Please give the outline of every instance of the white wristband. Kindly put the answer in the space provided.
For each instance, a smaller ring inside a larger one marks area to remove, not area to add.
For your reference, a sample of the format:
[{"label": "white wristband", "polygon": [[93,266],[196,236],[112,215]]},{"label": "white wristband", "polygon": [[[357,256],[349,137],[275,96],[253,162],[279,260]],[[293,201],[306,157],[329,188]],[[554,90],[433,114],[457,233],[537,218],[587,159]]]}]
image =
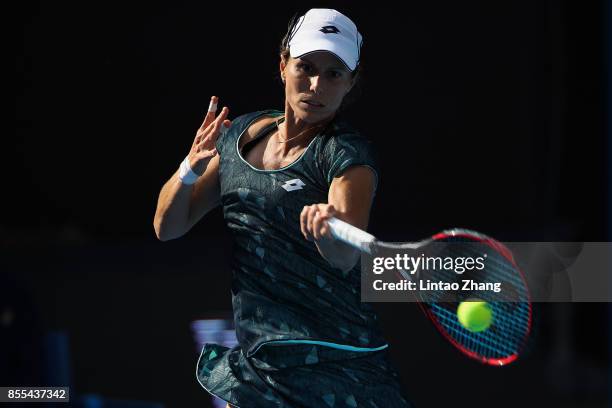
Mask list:
[{"label": "white wristband", "polygon": [[179,178],[182,184],[186,185],[190,185],[195,183],[199,176],[195,173],[192,170],[189,163],[188,156],[186,156],[180,166],[179,173]]}]

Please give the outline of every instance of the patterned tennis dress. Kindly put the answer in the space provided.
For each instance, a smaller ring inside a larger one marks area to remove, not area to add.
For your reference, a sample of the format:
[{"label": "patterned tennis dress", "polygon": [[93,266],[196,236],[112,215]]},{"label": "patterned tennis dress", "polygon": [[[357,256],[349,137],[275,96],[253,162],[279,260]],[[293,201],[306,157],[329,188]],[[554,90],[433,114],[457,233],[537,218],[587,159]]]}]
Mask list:
[{"label": "patterned tennis dress", "polygon": [[231,348],[205,343],[197,363],[196,376],[203,388],[238,408],[297,408],[334,407],[405,408],[411,405],[401,393],[398,375],[388,359],[386,342],[379,329],[376,314],[370,304],[360,302],[360,264],[345,273],[331,266],[319,253],[314,243],[306,240],[300,232],[300,213],[305,205],[327,202],[330,183],[351,165],[366,165],[377,171],[370,144],[338,117],[313,139],[299,158],[288,166],[275,170],[257,169],[244,160],[247,149],[277,127],[276,122],[268,125],[239,151],[239,141],[246,129],[261,116],[278,117],[284,113],[275,109],[244,114],[233,121],[232,126],[221,133],[216,146],[220,156],[219,176],[224,217],[234,239],[234,255],[232,261],[232,301],[238,346]]}]

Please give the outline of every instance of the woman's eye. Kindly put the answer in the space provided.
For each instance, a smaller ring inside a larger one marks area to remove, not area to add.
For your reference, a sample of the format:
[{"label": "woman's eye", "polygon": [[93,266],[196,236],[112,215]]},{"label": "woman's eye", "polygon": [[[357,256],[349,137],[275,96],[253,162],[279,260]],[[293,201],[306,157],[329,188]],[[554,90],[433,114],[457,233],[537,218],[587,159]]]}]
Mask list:
[{"label": "woman's eye", "polygon": [[338,71],[331,71],[331,73],[330,74],[332,78],[340,78],[342,75],[342,73]]},{"label": "woman's eye", "polygon": [[309,72],[311,71],[311,67],[307,64],[301,63],[302,64],[298,64],[298,69],[299,69],[305,72]]}]

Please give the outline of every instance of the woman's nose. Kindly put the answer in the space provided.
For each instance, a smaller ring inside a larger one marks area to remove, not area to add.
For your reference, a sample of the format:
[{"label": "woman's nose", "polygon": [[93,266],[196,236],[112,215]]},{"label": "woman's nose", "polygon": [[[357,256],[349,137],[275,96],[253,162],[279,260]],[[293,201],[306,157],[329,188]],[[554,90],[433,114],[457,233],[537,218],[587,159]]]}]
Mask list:
[{"label": "woman's nose", "polygon": [[315,93],[321,93],[321,77],[318,75],[314,76],[311,76],[310,79],[311,84],[310,87],[310,91],[314,92]]}]

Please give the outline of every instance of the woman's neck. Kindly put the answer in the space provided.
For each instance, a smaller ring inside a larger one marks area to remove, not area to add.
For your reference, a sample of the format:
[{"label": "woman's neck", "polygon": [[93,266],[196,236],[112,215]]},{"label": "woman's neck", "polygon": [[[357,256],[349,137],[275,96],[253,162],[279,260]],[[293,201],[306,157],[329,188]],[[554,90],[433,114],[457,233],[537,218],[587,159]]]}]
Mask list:
[{"label": "woman's neck", "polygon": [[285,111],[284,121],[278,126],[279,131],[277,135],[279,142],[284,144],[287,150],[294,147],[299,146],[305,147],[309,144],[313,137],[317,135],[333,118],[333,116],[324,120],[313,124],[303,121],[296,117],[291,108],[287,104]]}]

